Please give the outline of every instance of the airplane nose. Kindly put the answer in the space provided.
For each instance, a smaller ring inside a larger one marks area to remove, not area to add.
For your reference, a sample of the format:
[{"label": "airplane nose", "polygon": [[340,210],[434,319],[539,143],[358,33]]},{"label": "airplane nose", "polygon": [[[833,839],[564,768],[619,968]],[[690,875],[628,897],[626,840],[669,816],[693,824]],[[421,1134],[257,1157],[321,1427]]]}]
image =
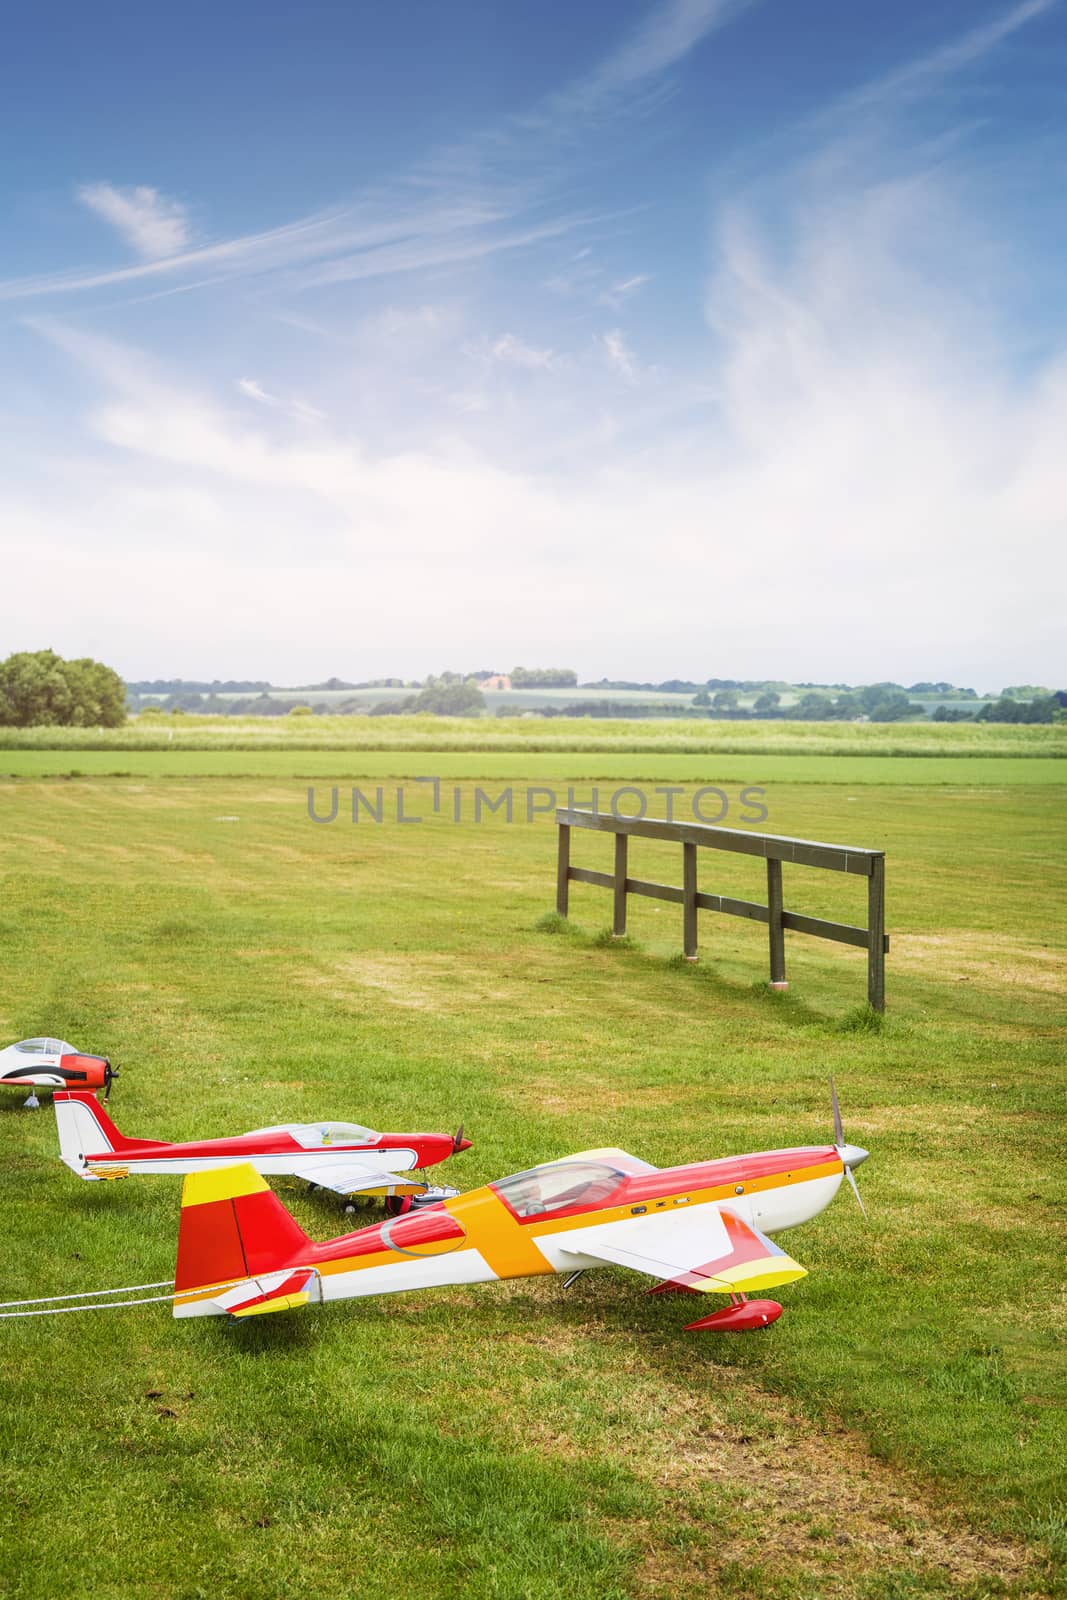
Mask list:
[{"label": "airplane nose", "polygon": [[466,1138],[460,1139],[456,1152],[457,1153],[464,1151],[472,1147],[473,1141]]},{"label": "airplane nose", "polygon": [[868,1159],[869,1152],[861,1147],[851,1144],[837,1146],[844,1165],[854,1170]]}]

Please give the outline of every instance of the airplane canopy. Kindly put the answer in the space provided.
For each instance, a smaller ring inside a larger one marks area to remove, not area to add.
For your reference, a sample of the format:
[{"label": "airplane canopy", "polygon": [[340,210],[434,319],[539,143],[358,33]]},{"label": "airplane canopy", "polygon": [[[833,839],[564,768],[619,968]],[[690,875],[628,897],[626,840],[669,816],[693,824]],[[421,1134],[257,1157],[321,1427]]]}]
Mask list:
[{"label": "airplane canopy", "polygon": [[577,1206],[602,1205],[626,1179],[626,1173],[606,1163],[576,1160],[550,1163],[521,1172],[492,1184],[491,1188],[516,1216],[524,1218],[562,1210]]}]

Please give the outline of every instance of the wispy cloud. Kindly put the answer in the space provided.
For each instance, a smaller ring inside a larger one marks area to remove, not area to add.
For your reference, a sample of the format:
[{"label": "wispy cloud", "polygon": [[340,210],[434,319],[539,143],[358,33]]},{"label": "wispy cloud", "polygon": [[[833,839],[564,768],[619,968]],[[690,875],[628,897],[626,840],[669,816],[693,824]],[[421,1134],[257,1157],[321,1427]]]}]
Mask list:
[{"label": "wispy cloud", "polygon": [[[40,591],[72,648],[90,650],[89,615],[130,670],[315,675],[433,669],[449,656],[459,615],[472,660],[552,653],[588,672],[772,675],[1031,679],[1059,669],[1067,470],[1067,356],[1048,333],[1018,361],[1026,243],[991,220],[963,151],[951,162],[918,148],[916,98],[952,102],[942,88],[1052,6],[1033,0],[853,92],[758,184],[724,184],[706,230],[714,244],[703,326],[679,309],[657,347],[654,305],[632,335],[625,316],[660,261],[628,235],[621,260],[548,190],[504,182],[489,153],[483,190],[462,164],[422,187],[409,180],[329,214],[79,281],[159,286],[267,271],[288,291],[381,278],[380,290],[271,300],[234,367],[180,354],[155,361],[85,332],[90,318],[31,324],[76,363],[80,426],[63,416],[35,428],[33,474],[56,485],[47,500],[15,472],[0,477],[0,528],[6,529],[13,647],[34,642]],[[661,5],[564,107],[573,119],[640,100],[732,13],[728,6]],[[531,252],[498,299],[488,262]],[[169,549],[144,551],[145,522],[161,530]],[[405,657],[397,659],[397,595],[403,595]],[[569,299],[543,293],[553,264]],[[719,618],[708,660],[708,595]],[[433,268],[427,283],[400,275]]]},{"label": "wispy cloud", "polygon": [[675,65],[709,34],[732,20],[752,0],[668,0],[655,8],[635,32],[607,57],[586,83],[584,93],[588,98],[630,85],[662,72]]},{"label": "wispy cloud", "polygon": [[243,377],[237,380],[237,388],[245,397],[267,405],[273,406],[279,404],[277,398],[267,393],[257,381],[247,377]]},{"label": "wispy cloud", "polygon": [[616,329],[603,334],[601,341],[612,370],[628,384],[633,385],[637,383],[637,372],[635,359],[633,353],[627,345],[622,330]]},{"label": "wispy cloud", "polygon": [[325,420],[325,413],[301,399],[295,398],[284,399],[267,391],[257,380],[243,376],[236,381],[236,388],[244,397],[269,408],[282,410],[290,416],[304,421],[313,422]]},{"label": "wispy cloud", "polygon": [[628,98],[639,98],[710,35],[730,22],[756,0],[661,0],[639,24],[589,72],[550,97],[543,108],[516,120],[523,125],[552,124],[557,135],[566,134],[569,119],[585,120],[613,110]]},{"label": "wispy cloud", "polygon": [[48,297],[129,284],[187,272],[200,273],[207,267],[215,270],[211,280],[284,266],[337,248],[337,238],[345,239],[342,216],[334,212],[308,218],[257,234],[245,235],[134,266],[99,271],[78,270],[0,281],[0,299],[9,301]]},{"label": "wispy cloud", "polygon": [[617,309],[651,280],[651,274],[640,274],[631,277],[613,285],[603,291],[599,298],[601,303],[613,309]]},{"label": "wispy cloud", "polygon": [[[243,236],[118,269],[61,273],[0,281],[0,301],[41,298],[128,285],[165,276],[186,278],[186,287],[244,276],[287,270],[289,288],[310,288],[408,273],[435,267],[467,263],[549,241],[591,223],[592,219],[572,214],[508,228],[508,210],[497,204],[441,205],[435,198],[421,205],[386,195],[373,195],[356,206],[314,216],[261,233]],[[212,276],[200,277],[209,268]]]},{"label": "wispy cloud", "polygon": [[997,17],[972,29],[934,50],[864,84],[836,100],[824,114],[826,120],[858,112],[870,111],[928,92],[954,75],[976,64],[1014,33],[1053,9],[1060,0],[1021,0]]},{"label": "wispy cloud", "polygon": [[150,262],[173,256],[184,249],[188,242],[190,231],[185,206],[149,186],[120,189],[105,181],[80,187],[77,195],[84,204],[114,226],[135,252]]},{"label": "wispy cloud", "polygon": [[553,364],[554,352],[549,348],[535,348],[511,333],[506,333],[495,341],[491,346],[491,355],[497,361],[529,370],[545,370]]}]

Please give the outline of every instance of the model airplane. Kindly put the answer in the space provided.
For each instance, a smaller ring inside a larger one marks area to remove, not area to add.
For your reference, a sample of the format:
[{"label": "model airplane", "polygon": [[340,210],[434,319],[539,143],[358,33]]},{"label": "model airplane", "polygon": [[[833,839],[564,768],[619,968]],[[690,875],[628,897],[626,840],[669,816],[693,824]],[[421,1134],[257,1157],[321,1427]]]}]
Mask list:
[{"label": "model airplane", "polygon": [[428,1198],[435,1200],[459,1193],[407,1176],[416,1168],[426,1169],[471,1146],[460,1125],[455,1135],[379,1133],[354,1123],[332,1122],[281,1125],[254,1130],[241,1136],[177,1143],[124,1137],[92,1093],[58,1091],[54,1097],[61,1158],[77,1175],[87,1180],[113,1179],[139,1173],[205,1174],[244,1161],[258,1174],[294,1176],[344,1196],[356,1193],[386,1195],[388,1207],[399,1213]]},{"label": "model airplane", "polygon": [[618,1149],[591,1150],[525,1171],[420,1211],[319,1244],[312,1241],[250,1165],[189,1175],[183,1187],[173,1308],[176,1318],[226,1314],[234,1319],[352,1297],[555,1273],[566,1274],[568,1282],[587,1269],[611,1263],[660,1280],[654,1289],[726,1294],[730,1304],[687,1325],[694,1329],[737,1331],[766,1327],[782,1313],[779,1303],[747,1295],[798,1279],[806,1272],[767,1236],[812,1219],[830,1203],[846,1175],[858,1198],[853,1171],[869,1153],[844,1141],[838,1104],[833,1093],[834,1144],[731,1157],[661,1170]]},{"label": "model airplane", "polygon": [[107,1057],[83,1054],[67,1042],[48,1038],[34,1038],[18,1042],[0,1051],[0,1087],[29,1087],[31,1092],[24,1105],[35,1110],[39,1104],[35,1088],[60,1089],[76,1087],[91,1090],[105,1088],[105,1099],[109,1094],[112,1081],[118,1074]]}]

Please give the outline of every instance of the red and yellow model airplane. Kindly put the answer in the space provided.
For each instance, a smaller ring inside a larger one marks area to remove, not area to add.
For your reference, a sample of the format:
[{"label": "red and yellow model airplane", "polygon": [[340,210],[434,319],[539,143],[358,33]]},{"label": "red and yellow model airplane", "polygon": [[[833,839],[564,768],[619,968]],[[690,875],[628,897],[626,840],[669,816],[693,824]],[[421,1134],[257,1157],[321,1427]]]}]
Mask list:
[{"label": "red and yellow model airplane", "polygon": [[859,1200],[853,1173],[869,1153],[844,1141],[837,1098],[833,1092],[834,1143],[705,1161],[662,1170],[614,1148],[590,1151],[539,1166],[423,1209],[322,1243],[313,1242],[250,1165],[188,1175],[183,1188],[173,1308],[175,1317],[218,1315],[240,1318],[354,1297],[555,1273],[572,1278],[588,1268],[619,1264],[660,1281],[651,1292],[673,1290],[726,1294],[730,1304],[686,1326],[731,1332],[765,1327],[782,1313],[779,1303],[747,1296],[801,1278],[806,1272],[768,1236],[812,1219],[830,1203],[846,1175]]},{"label": "red and yellow model airplane", "polygon": [[294,1176],[343,1196],[359,1193],[384,1196],[393,1210],[404,1211],[417,1202],[458,1194],[455,1189],[433,1188],[413,1170],[429,1168],[470,1147],[461,1126],[454,1135],[427,1133],[380,1133],[350,1122],[295,1123],[258,1129],[238,1136],[176,1143],[123,1136],[93,1093],[57,1090],[54,1097],[61,1160],[80,1177],[88,1180],[115,1179],[137,1174],[206,1174],[245,1161],[259,1174]]}]

